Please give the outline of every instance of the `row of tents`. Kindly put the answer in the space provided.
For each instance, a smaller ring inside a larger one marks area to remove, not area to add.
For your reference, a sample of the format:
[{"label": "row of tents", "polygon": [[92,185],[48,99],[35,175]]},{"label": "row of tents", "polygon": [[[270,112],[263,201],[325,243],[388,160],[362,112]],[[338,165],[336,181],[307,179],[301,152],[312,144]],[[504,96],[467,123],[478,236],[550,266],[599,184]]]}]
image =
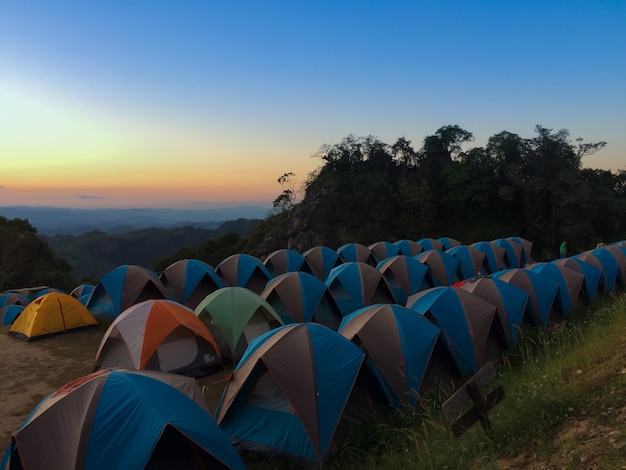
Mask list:
[{"label": "row of tents", "polygon": [[[269,255],[263,262],[249,255],[234,255],[218,264],[216,271],[210,266],[197,260],[182,260],[170,266],[159,276],[149,270],[133,266],[122,266],[103,277],[97,287],[96,295],[91,298],[95,286],[82,284],[69,293],[86,305],[90,300],[89,310],[97,316],[104,316],[106,321],[111,321],[124,309],[142,299],[155,298],[169,298],[193,308],[211,292],[226,285],[243,286],[260,294],[270,279],[280,274],[295,271],[309,273],[324,281],[333,268],[348,261],[361,261],[374,266],[376,259],[396,258],[389,261],[382,269],[391,275],[399,269],[421,270],[420,272],[403,275],[404,280],[410,274],[413,285],[394,290],[395,300],[402,303],[405,296],[403,290],[411,290],[449,283],[453,279],[469,277],[477,272],[481,260],[477,258],[476,268],[465,269],[457,274],[445,272],[445,266],[456,269],[456,260],[439,253],[425,253],[420,265],[410,259],[410,267],[399,267],[410,253],[417,253],[442,249],[446,246],[454,247],[460,261],[458,266],[465,266],[469,250],[475,250],[444,237],[441,241],[433,239],[423,239],[416,242],[404,240],[395,243],[379,242],[366,247],[355,243],[346,244],[336,251],[324,246],[313,247],[302,255],[292,250],[279,250]],[[23,309],[34,298],[50,292],[62,292],[57,289],[44,287],[9,292],[0,297],[0,324],[11,325]],[[494,248],[488,251],[500,250],[500,266],[504,260],[504,250],[498,246],[506,241],[493,241]],[[491,242],[481,242],[475,245],[491,246]],[[431,266],[430,271],[423,266]],[[443,262],[438,258],[445,257]]]},{"label": "row of tents", "polygon": [[[534,263],[531,242],[504,238],[511,247],[508,252],[503,243],[483,242],[491,247],[438,246],[410,255],[393,253],[377,262],[373,254],[375,246],[352,245],[353,255],[333,253],[326,247],[308,251],[324,254],[322,266],[332,266],[323,281],[303,254],[306,263],[293,263],[299,257],[283,249],[262,262],[245,254],[228,258],[215,269],[196,260],[178,261],[158,275],[137,266],[123,266],[104,276],[87,297],[69,295],[95,317],[111,321],[94,361],[95,375],[116,368],[123,370],[155,370],[199,378],[231,365],[235,368],[212,417],[229,441],[244,449],[277,452],[308,461],[319,461],[344,441],[352,425],[377,414],[404,407],[419,407],[421,397],[442,383],[457,384],[516,344],[520,332],[526,325],[543,328],[570,318],[580,300],[588,303],[622,289],[626,266],[626,246],[623,241],[564,259],[545,263]],[[461,275],[460,258],[449,251],[470,253],[472,276]],[[19,451],[19,439],[14,440],[6,456]],[[420,260],[419,256],[440,260],[429,264]],[[62,294],[49,292],[34,300]],[[292,259],[291,264],[278,263],[278,259]],[[485,255],[473,259],[474,249]],[[436,266],[446,275],[436,274]]]},{"label": "row of tents", "polygon": [[[159,275],[147,269],[135,266],[121,266],[102,277],[96,286],[80,285],[69,294],[79,299],[96,316],[110,322],[124,310],[138,301],[154,298],[170,298],[193,309],[210,293],[224,286],[241,286],[261,295],[270,280],[290,272],[301,272],[309,274],[324,282],[328,281],[331,271],[343,264],[360,262],[376,268],[383,274],[392,292],[383,299],[404,303],[409,294],[431,287],[450,284],[460,280],[509,268],[525,265],[532,261],[532,243],[516,237],[464,245],[455,240],[445,237],[440,239],[402,240],[394,243],[380,242],[367,246],[355,243],[346,244],[335,251],[325,246],[315,246],[302,254],[288,249],[277,250],[262,261],[250,255],[238,254],[228,257],[214,268],[198,260],[182,260],[172,264]],[[0,315],[3,324],[11,324],[29,300],[26,294],[11,292],[14,297],[21,294],[24,298],[0,304]],[[31,298],[57,289],[46,288],[29,292]],[[346,273],[337,272],[334,276],[340,282]],[[349,303],[340,307],[344,312],[354,307]],[[343,267],[347,271],[354,268]]]}]

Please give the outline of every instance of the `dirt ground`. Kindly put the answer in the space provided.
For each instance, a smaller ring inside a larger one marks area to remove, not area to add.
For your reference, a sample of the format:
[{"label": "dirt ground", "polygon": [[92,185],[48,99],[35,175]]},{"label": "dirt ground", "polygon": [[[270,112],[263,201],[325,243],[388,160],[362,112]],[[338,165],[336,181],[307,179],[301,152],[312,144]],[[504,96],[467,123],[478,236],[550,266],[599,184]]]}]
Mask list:
[{"label": "dirt ground", "polygon": [[[9,327],[0,327],[0,398],[0,460],[10,442],[11,436],[40,401],[68,382],[93,372],[93,364],[101,339],[107,329],[101,327],[68,333],[31,342],[18,339],[8,334]],[[230,371],[226,370],[198,380],[211,411],[215,410]]]},{"label": "dirt ground", "polygon": [[73,332],[32,342],[27,342],[8,335],[8,327],[3,327],[0,331],[0,378],[0,397],[0,447],[2,455],[10,441],[11,434],[15,432],[34,407],[44,398],[69,381],[92,372],[94,358],[104,331],[100,328]]}]

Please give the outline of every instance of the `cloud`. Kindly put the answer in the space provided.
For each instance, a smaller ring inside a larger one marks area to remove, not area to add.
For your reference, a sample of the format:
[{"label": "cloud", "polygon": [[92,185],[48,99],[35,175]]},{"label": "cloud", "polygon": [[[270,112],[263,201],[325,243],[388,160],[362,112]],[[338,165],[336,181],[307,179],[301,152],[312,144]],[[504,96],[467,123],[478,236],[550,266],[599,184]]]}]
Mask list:
[{"label": "cloud", "polygon": [[7,187],[3,185],[0,185],[0,190],[3,189],[5,189]]},{"label": "cloud", "polygon": [[95,195],[78,195],[77,198],[82,199],[104,199],[103,197]]}]

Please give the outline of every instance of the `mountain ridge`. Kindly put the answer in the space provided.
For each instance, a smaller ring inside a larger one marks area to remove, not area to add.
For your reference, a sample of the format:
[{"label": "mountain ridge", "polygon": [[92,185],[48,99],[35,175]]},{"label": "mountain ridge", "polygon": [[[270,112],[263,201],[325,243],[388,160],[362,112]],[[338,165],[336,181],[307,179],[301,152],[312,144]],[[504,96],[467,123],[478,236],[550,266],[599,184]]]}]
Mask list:
[{"label": "mountain ridge", "polygon": [[263,219],[267,217],[271,207],[247,205],[206,209],[139,208],[131,208],[117,209],[113,208],[95,209],[65,208],[46,206],[8,206],[0,207],[0,215],[9,219],[27,219],[31,225],[37,229],[38,234],[47,236],[64,235],[79,235],[93,231],[100,231],[112,234],[118,234],[148,228],[172,228],[186,226],[214,229],[227,220],[246,219]]}]

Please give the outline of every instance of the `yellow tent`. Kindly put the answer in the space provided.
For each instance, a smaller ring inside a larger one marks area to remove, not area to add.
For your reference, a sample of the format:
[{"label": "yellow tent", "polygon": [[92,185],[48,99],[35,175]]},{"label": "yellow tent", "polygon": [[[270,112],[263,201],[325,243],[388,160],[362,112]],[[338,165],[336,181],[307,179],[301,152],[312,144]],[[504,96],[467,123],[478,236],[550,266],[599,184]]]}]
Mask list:
[{"label": "yellow tent", "polygon": [[55,292],[51,292],[31,301],[13,323],[10,329],[10,333],[22,339],[31,340],[62,333],[75,329],[97,325],[97,321],[85,306],[69,294]]}]

